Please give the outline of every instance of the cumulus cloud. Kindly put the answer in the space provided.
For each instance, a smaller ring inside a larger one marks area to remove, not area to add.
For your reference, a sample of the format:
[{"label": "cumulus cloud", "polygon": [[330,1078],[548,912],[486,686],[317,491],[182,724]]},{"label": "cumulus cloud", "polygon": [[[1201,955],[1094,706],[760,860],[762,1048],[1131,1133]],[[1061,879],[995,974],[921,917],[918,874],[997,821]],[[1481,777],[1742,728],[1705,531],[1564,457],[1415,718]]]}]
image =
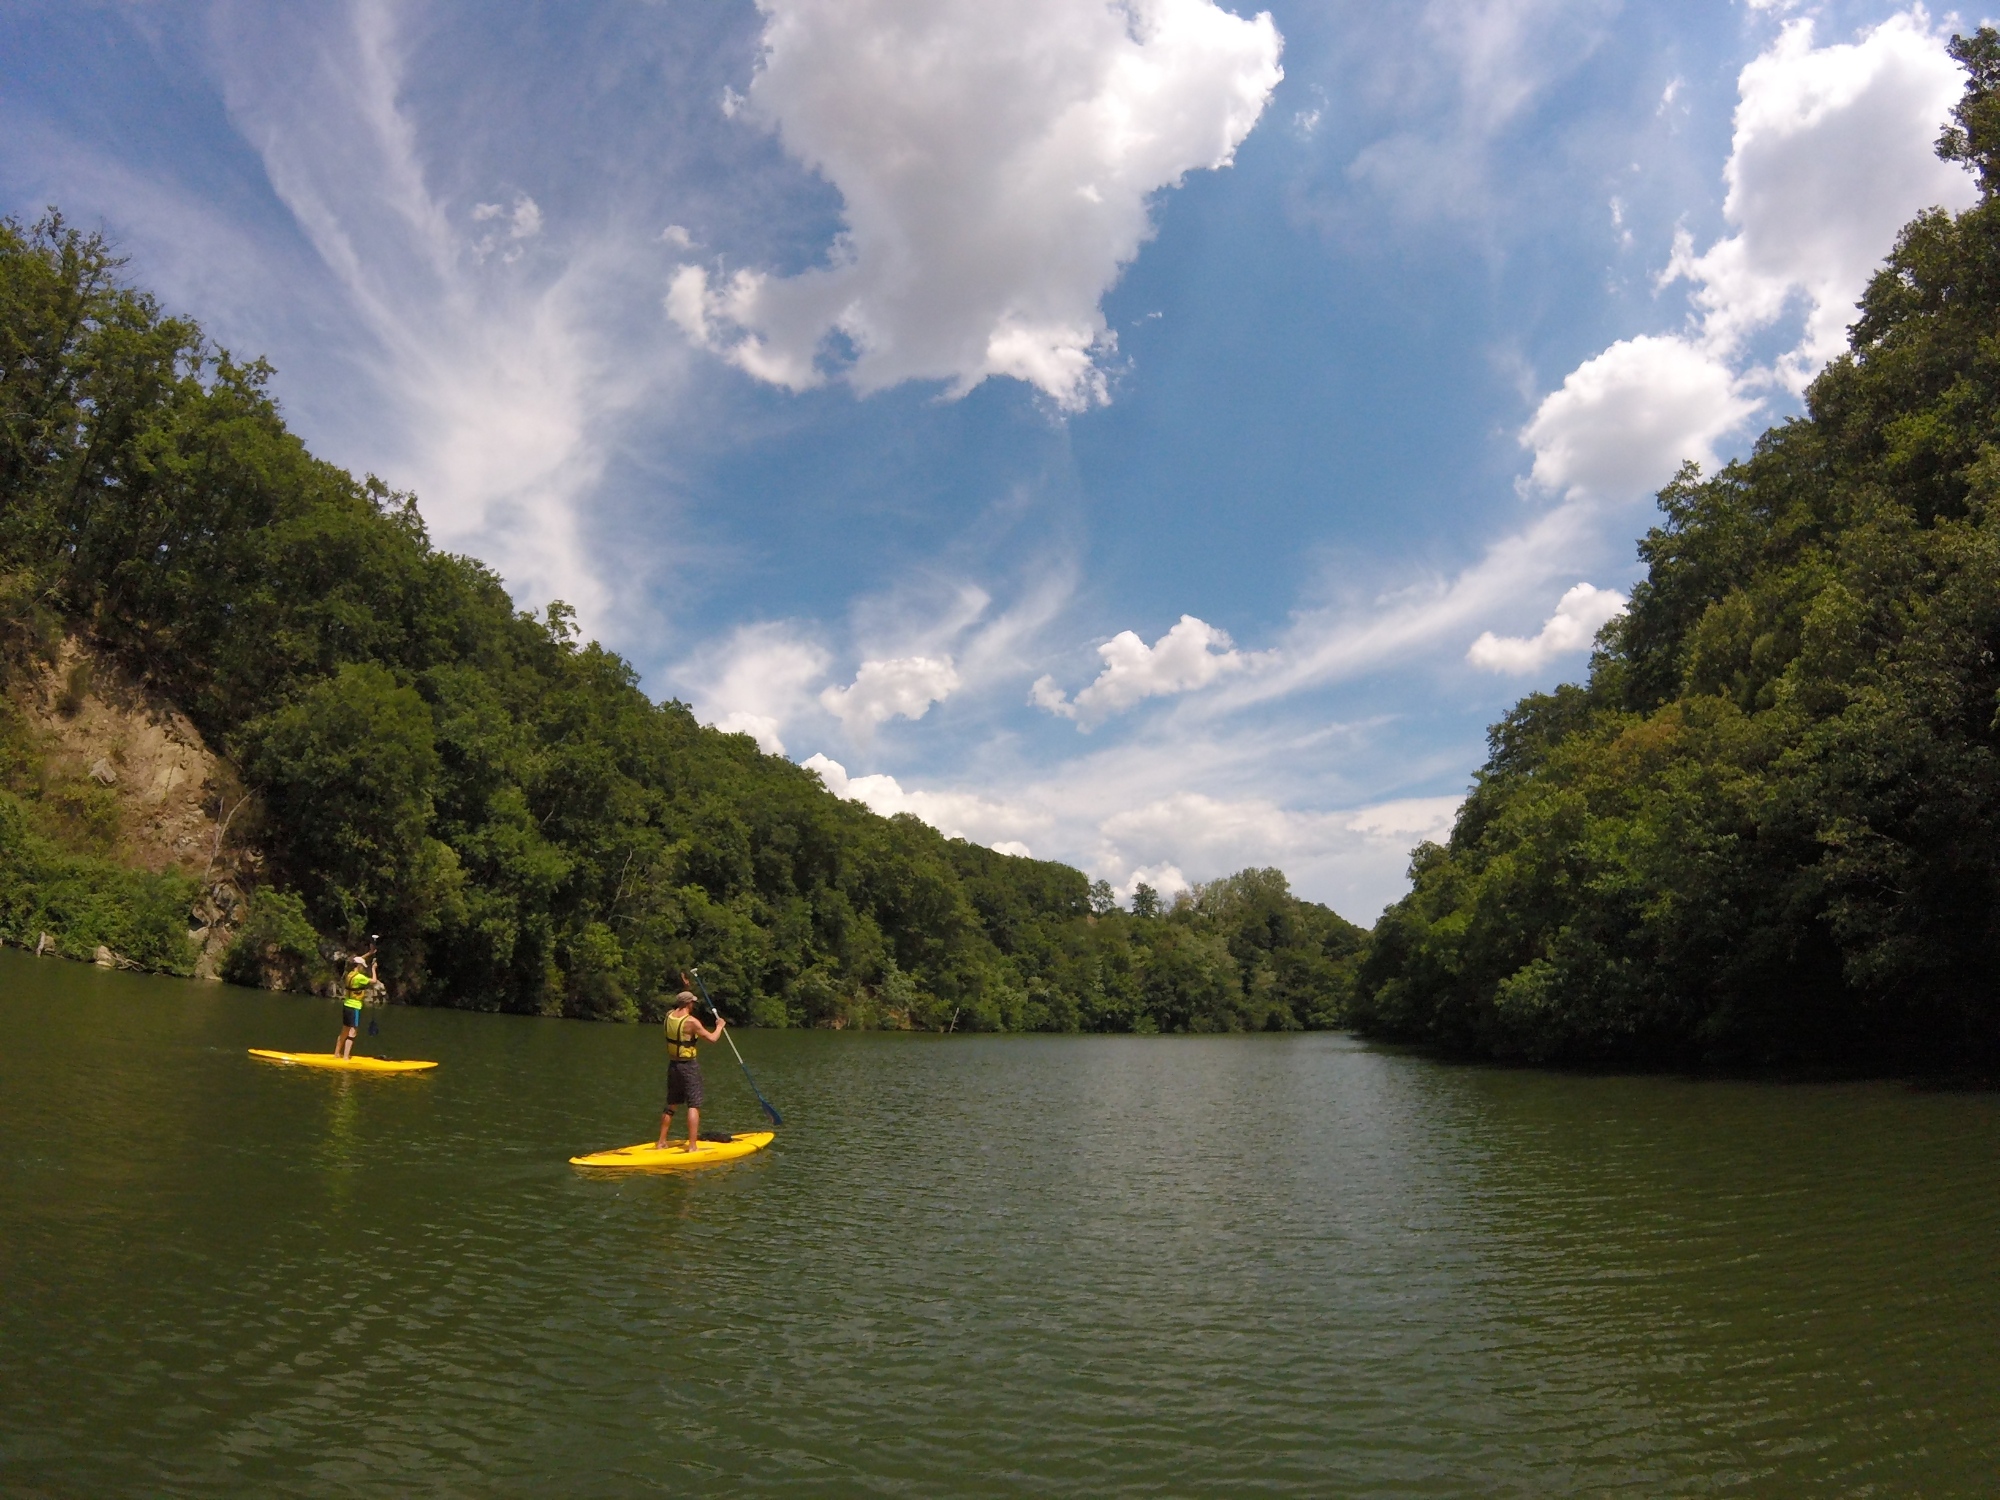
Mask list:
[{"label": "cumulus cloud", "polygon": [[786,754],[781,732],[788,721],[811,704],[810,687],[824,676],[830,660],[825,650],[782,623],[766,622],[737,628],[719,650],[682,674],[691,686],[696,713],[725,733],[748,733],[767,754]]},{"label": "cumulus cloud", "polygon": [[[1542,402],[1520,439],[1534,453],[1533,482],[1564,494],[1621,497],[1658,487],[1687,458],[1712,467],[1721,440],[1742,430],[1761,407],[1758,393],[1775,387],[1798,392],[1843,345],[1856,301],[1903,223],[1931,205],[1964,208],[1977,197],[1969,175],[1935,157],[1933,144],[1962,88],[1963,76],[1920,9],[1892,17],[1850,42],[1816,47],[1812,19],[1793,20],[1741,73],[1723,213],[1733,232],[1699,255],[1685,232],[1678,237],[1664,282],[1689,281],[1693,311],[1686,333],[1625,339],[1584,363]],[[1801,327],[1795,344],[1766,365],[1748,358],[1752,337],[1794,316]]]},{"label": "cumulus cloud", "polygon": [[1250,659],[1235,649],[1227,633],[1185,613],[1176,625],[1150,647],[1133,631],[1123,631],[1097,648],[1106,665],[1096,680],[1069,699],[1046,674],[1032,685],[1030,702],[1054,714],[1074,720],[1083,731],[1147,698],[1182,693],[1208,686],[1226,673],[1243,669]]},{"label": "cumulus cloud", "polygon": [[1228,166],[1280,79],[1280,37],[1267,13],[1247,20],[1202,0],[834,0],[764,0],[764,57],[740,111],[774,129],[788,150],[841,191],[846,219],[825,265],[788,277],[745,268],[729,275],[688,264],[673,277],[666,308],[691,338],[763,381],[800,391],[836,375],[864,394],[912,379],[945,381],[958,394],[995,375],[1026,381],[1069,410],[1107,399],[1104,358],[1116,345],[1098,304],[1152,233],[1149,198],[1193,170]]},{"label": "cumulus cloud", "polygon": [[1743,69],[1731,159],[1726,168],[1725,216],[1738,231],[1697,257],[1683,237],[1669,273],[1692,281],[1705,343],[1721,352],[1735,352],[1752,333],[1776,321],[1792,304],[1804,304],[1804,337],[1779,361],[1778,374],[1795,391],[1843,348],[1856,301],[1902,225],[1926,207],[1968,207],[1977,196],[1970,174],[1936,157],[1934,143],[1965,81],[1921,10],[1891,18],[1853,42],[1815,48],[1810,18],[1787,23],[1773,46]]},{"label": "cumulus cloud", "polygon": [[1539,633],[1532,637],[1500,637],[1489,631],[1482,633],[1468,650],[1466,659],[1472,664],[1498,673],[1524,674],[1536,671],[1558,656],[1589,647],[1600,627],[1625,610],[1628,600],[1616,590],[1599,589],[1587,583],[1579,583],[1565,593]]},{"label": "cumulus cloud", "polygon": [[891,718],[922,719],[933,702],[941,702],[960,686],[960,678],[950,655],[937,657],[917,656],[863,662],[851,686],[826,688],[818,701],[852,733],[863,734]]},{"label": "cumulus cloud", "polygon": [[1021,836],[1047,829],[1053,820],[1046,811],[963,791],[905,790],[894,776],[883,774],[850,777],[842,764],[818,752],[801,763],[804,767],[815,772],[833,795],[861,803],[880,815],[912,814],[951,838],[963,838],[1006,853],[1027,856],[1032,852]]},{"label": "cumulus cloud", "polygon": [[1687,458],[1712,468],[1719,440],[1739,430],[1757,409],[1757,401],[1741,392],[1737,377],[1722,360],[1695,341],[1677,336],[1643,336],[1618,342],[1572,371],[1559,389],[1545,398],[1520,439],[1534,454],[1532,480],[1541,486],[1570,496],[1629,497],[1657,487]]}]

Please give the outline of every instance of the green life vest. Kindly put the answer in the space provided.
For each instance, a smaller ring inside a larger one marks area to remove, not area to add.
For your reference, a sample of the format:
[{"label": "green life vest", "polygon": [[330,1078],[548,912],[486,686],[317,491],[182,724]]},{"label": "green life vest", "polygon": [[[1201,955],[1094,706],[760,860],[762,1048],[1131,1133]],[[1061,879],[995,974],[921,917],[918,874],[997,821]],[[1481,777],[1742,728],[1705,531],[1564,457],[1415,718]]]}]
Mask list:
[{"label": "green life vest", "polygon": [[691,1014],[670,1013],[665,1020],[664,1027],[670,1059],[674,1061],[693,1061],[696,1057],[697,1024]]},{"label": "green life vest", "polygon": [[357,967],[349,971],[347,978],[348,993],[346,1003],[351,1006],[359,1006],[363,1003],[369,989],[373,982],[364,968]]}]

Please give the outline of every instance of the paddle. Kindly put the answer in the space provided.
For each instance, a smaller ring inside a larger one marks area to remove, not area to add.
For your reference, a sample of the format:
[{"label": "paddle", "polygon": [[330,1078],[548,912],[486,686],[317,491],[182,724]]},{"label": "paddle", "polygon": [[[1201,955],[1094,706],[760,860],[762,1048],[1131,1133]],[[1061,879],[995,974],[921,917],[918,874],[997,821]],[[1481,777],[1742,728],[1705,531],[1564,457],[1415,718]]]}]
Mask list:
[{"label": "paddle", "polygon": [[[380,1033],[379,1023],[375,1017],[371,1015],[367,1034],[372,1038],[379,1037]],[[379,934],[370,934],[371,952],[375,950],[373,946],[379,943]]]},{"label": "paddle", "polygon": [[[782,1126],[783,1121],[781,1114],[762,1094],[728,1032],[725,1028],[723,1034],[744,1073],[754,1095],[775,1126]],[[703,1002],[709,1010],[712,1018],[719,1021],[719,1012],[707,992],[697,969],[691,975]]]}]

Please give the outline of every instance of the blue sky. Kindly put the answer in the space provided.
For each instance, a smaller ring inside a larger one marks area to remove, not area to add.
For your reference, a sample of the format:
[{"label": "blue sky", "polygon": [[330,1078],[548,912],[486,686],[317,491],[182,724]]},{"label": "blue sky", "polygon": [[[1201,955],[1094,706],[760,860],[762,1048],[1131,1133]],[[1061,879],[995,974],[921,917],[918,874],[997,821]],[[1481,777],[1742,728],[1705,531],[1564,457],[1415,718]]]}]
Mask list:
[{"label": "blue sky", "polygon": [[984,842],[1170,888],[1263,863],[1364,923],[1401,891],[1409,847],[1446,829],[1495,718],[1522,693],[1581,673],[1591,632],[1623,603],[1652,492],[1684,457],[1708,464],[1742,451],[1835,351],[1864,277],[1915,210],[1970,201],[1970,181],[1928,152],[1959,85],[1942,45],[1957,18],[1887,5],[1557,0],[1381,0],[1236,9],[1196,0],[567,0],[563,3],[19,1],[0,15],[0,202],[24,219],[50,204],[112,235],[140,280],[238,354],[267,354],[287,416],[323,456],[417,492],[440,542],[492,561],[525,607],[562,596],[664,696],[818,769],[834,790]]}]

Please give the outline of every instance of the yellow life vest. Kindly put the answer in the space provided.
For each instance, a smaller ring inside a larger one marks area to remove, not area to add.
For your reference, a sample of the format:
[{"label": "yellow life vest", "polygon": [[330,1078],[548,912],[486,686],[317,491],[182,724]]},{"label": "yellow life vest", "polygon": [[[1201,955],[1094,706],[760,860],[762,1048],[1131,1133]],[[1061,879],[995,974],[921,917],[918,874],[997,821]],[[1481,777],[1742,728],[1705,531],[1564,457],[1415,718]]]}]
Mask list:
[{"label": "yellow life vest", "polygon": [[677,1061],[694,1061],[697,1056],[696,1042],[698,1035],[696,1029],[697,1024],[691,1014],[670,1013],[666,1018],[664,1026],[670,1060]]},{"label": "yellow life vest", "polygon": [[373,981],[364,968],[356,967],[349,971],[346,982],[348,991],[347,1004],[357,1006],[362,1004]]}]

